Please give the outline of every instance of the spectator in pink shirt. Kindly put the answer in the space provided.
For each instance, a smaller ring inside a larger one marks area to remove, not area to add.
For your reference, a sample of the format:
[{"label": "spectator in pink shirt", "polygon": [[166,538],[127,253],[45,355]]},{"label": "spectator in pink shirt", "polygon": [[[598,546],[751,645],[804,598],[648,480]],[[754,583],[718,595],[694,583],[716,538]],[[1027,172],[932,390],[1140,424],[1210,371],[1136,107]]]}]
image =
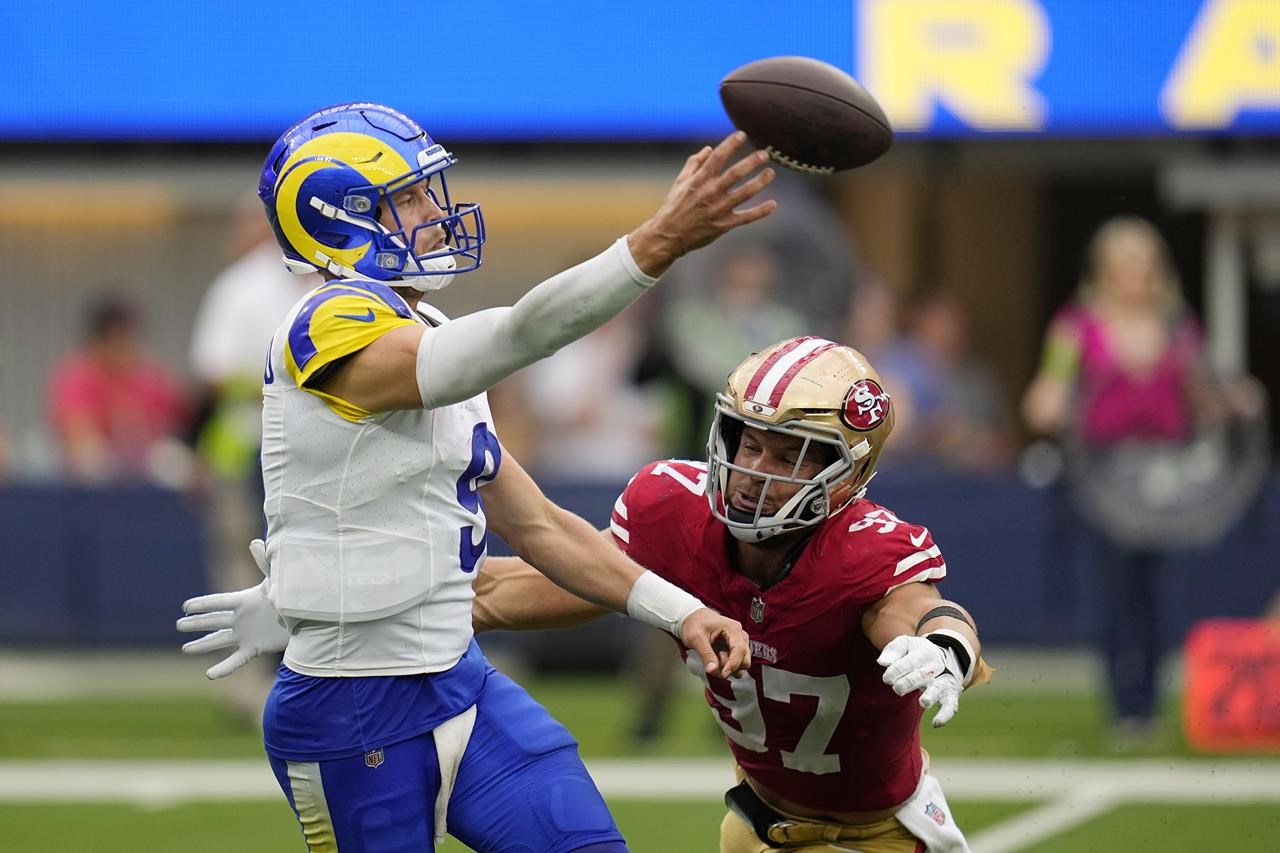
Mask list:
[{"label": "spectator in pink shirt", "polygon": [[87,318],[84,346],[66,356],[55,368],[47,388],[48,415],[59,443],[64,471],[71,480],[94,483],[147,480],[172,485],[181,483],[185,457],[174,438],[183,428],[188,409],[181,388],[168,369],[145,353],[139,339],[139,319],[135,305],[119,297],[106,297],[90,308]]},{"label": "spectator in pink shirt", "polygon": [[[1179,282],[1164,240],[1148,221],[1133,217],[1111,219],[1096,232],[1089,249],[1086,272],[1076,298],[1057,313],[1048,330],[1040,367],[1023,400],[1023,414],[1031,430],[1057,437],[1099,459],[1110,450],[1186,443],[1192,436],[1209,384],[1199,326],[1182,301]],[[1159,595],[1164,548],[1138,547],[1111,539],[1103,529],[1098,539],[1103,551],[1098,563],[1099,618],[1117,746],[1142,745],[1159,740],[1157,671],[1160,655]]]}]

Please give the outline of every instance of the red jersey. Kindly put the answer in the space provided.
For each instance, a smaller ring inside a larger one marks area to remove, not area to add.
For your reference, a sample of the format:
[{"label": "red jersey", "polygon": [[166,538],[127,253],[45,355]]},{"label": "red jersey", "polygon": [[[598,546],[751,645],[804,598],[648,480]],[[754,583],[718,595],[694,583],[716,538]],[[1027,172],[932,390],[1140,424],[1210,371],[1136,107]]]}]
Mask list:
[{"label": "red jersey", "polygon": [[919,728],[922,713],[916,692],[900,698],[882,680],[883,668],[875,662],[879,652],[862,632],[863,611],[896,587],[912,582],[938,582],[947,568],[928,531],[867,500],[858,500],[818,526],[787,577],[763,592],[732,567],[729,558],[727,529],[712,516],[705,495],[706,466],[700,463],[669,461],[650,465],[634,477],[615,506],[611,526],[617,542],[634,561],[693,594],[714,609],[741,622],[750,637],[753,662],[746,675],[729,680],[707,675],[695,655],[689,668],[707,682],[706,698],[722,727],[738,764],[753,778],[786,800],[823,812],[870,811],[896,806],[914,794],[922,771]]}]

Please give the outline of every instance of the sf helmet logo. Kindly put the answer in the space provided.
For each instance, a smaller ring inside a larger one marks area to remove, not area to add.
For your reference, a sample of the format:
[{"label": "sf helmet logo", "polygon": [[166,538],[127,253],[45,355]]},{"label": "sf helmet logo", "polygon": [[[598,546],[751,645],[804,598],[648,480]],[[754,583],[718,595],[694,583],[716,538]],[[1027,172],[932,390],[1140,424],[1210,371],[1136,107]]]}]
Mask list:
[{"label": "sf helmet logo", "polygon": [[875,380],[865,378],[857,381],[850,389],[845,398],[841,414],[842,420],[851,428],[863,432],[873,430],[883,422],[888,414],[890,403],[890,397]]}]

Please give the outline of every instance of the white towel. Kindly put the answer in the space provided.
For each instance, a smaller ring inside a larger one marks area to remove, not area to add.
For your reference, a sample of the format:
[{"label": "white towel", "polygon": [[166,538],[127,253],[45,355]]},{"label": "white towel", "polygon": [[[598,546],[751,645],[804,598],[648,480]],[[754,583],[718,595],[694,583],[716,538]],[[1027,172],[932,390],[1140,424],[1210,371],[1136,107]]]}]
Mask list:
[{"label": "white towel", "polygon": [[437,753],[441,779],[435,805],[435,845],[443,844],[447,830],[447,810],[459,768],[473,730],[477,710],[474,705],[437,726],[433,733]]},{"label": "white towel", "polygon": [[972,853],[962,833],[956,824],[939,782],[926,772],[922,777],[916,792],[894,816],[914,835],[925,843],[927,853]]}]

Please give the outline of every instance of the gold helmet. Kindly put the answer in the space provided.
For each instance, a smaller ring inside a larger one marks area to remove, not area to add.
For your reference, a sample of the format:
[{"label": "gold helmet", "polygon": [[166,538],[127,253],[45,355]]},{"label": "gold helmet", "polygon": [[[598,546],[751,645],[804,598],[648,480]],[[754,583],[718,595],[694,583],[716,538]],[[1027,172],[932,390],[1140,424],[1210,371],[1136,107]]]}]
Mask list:
[{"label": "gold helmet", "polygon": [[[730,374],[725,391],[717,395],[715,415],[710,433],[707,495],[713,515],[727,525],[734,537],[757,543],[778,534],[816,525],[864,494],[894,423],[893,406],[876,373],[864,356],[852,348],[814,337],[798,337],[778,343],[748,357]],[[789,476],[760,473],[734,463],[745,427],[803,438],[797,461]],[[754,514],[726,504],[729,472],[736,472],[765,481]],[[772,515],[763,515],[765,495],[774,482],[799,485],[798,492]],[[812,478],[799,477],[805,458],[820,452],[828,463]]]}]

